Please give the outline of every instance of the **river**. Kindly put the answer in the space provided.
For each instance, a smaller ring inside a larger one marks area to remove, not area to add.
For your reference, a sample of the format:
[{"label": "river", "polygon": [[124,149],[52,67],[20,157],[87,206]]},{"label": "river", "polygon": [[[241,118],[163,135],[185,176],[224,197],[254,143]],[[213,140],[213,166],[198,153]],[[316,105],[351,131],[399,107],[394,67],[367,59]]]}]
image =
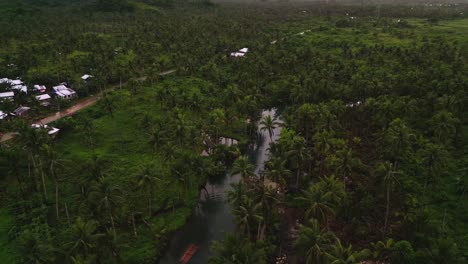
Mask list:
[{"label": "river", "polygon": [[[234,218],[231,213],[232,208],[227,201],[227,193],[231,188],[231,184],[240,181],[240,174],[231,176],[228,172],[223,179],[219,180],[215,183],[208,182],[206,186],[208,194],[203,190],[200,194],[200,198],[198,206],[195,210],[193,215],[188,221],[186,225],[182,228],[172,237],[165,255],[160,261],[161,264],[172,264],[179,263],[180,258],[189,245],[194,244],[200,247],[199,249],[188,263],[193,264],[207,264],[209,258],[212,254],[211,249],[212,242],[216,240],[223,240],[226,233],[237,231]],[[268,149],[270,141],[269,136],[267,131],[260,131],[262,139],[259,143],[246,153],[256,165],[255,172],[258,173],[263,170],[264,164],[268,159]],[[277,140],[279,136],[281,128],[276,128],[274,132],[273,141]],[[272,110],[262,112],[262,116],[270,115],[275,116],[276,112]]]}]

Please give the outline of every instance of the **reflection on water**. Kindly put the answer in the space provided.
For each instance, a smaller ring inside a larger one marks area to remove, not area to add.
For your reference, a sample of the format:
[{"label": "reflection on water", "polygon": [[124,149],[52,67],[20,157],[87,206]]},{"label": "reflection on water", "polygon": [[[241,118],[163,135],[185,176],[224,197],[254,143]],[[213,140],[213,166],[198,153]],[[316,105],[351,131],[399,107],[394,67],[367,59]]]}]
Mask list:
[{"label": "reflection on water", "polygon": [[[214,240],[223,240],[226,233],[234,232],[236,228],[233,216],[231,214],[231,207],[227,201],[227,193],[230,188],[231,183],[237,183],[240,179],[240,175],[225,175],[223,180],[215,183],[207,183],[206,187],[207,191],[202,190],[200,194],[200,201],[192,216],[184,227],[174,235],[170,242],[165,256],[160,261],[161,264],[170,264],[179,263],[179,259],[190,244],[194,244],[200,247],[189,263],[194,264],[206,264],[211,254],[211,245]],[[262,140],[247,153],[252,160],[256,165],[256,173],[263,170],[264,164],[268,157],[268,146],[269,138],[267,131],[261,132]],[[273,139],[275,140],[279,137],[280,128],[276,128]],[[275,111],[264,111],[261,115],[275,115]]]}]

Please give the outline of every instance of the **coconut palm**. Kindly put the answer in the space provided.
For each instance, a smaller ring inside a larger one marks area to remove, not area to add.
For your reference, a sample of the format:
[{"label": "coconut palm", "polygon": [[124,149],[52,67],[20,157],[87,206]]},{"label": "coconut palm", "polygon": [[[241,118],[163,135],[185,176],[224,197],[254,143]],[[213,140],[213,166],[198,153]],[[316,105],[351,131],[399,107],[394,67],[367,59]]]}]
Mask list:
[{"label": "coconut palm", "polygon": [[247,156],[243,155],[245,156],[241,156],[234,162],[232,170],[232,175],[237,174],[239,173],[244,180],[251,176],[255,175],[254,172],[255,167],[254,166],[249,160]]},{"label": "coconut palm", "polygon": [[302,191],[302,196],[296,197],[296,200],[304,202],[306,206],[305,218],[307,219],[311,217],[315,218],[324,223],[328,223],[329,216],[334,215],[337,208],[344,197],[344,192],[340,182],[333,177],[329,177],[327,178],[323,178],[317,183],[310,185],[308,189]]},{"label": "coconut palm", "polygon": [[316,219],[309,219],[305,224],[300,226],[297,239],[294,242],[294,247],[301,256],[305,256],[307,264],[315,264],[328,263],[326,253],[335,239],[335,237],[332,233],[322,230],[320,227],[319,221]]},{"label": "coconut palm", "polygon": [[246,238],[242,236],[230,234],[226,236],[225,241],[214,241],[212,248],[215,253],[214,256],[209,259],[209,264],[265,264],[269,263],[269,257],[271,253],[271,247],[267,244],[260,241],[253,242]]},{"label": "coconut palm", "polygon": [[70,242],[69,242],[64,245],[68,248],[68,254],[74,256],[80,255],[86,259],[99,244],[99,240],[105,235],[97,232],[98,222],[91,220],[86,221],[81,218],[82,217],[78,217],[75,222],[71,227],[69,237]]},{"label": "coconut palm", "polygon": [[115,221],[114,219],[115,215],[115,211],[120,204],[122,199],[120,195],[121,191],[118,185],[113,182],[111,178],[107,177],[102,177],[91,187],[89,195],[90,199],[97,205],[97,209],[104,213],[108,214],[111,222],[111,226],[113,231],[114,237],[116,237]]},{"label": "coconut palm", "polygon": [[235,217],[238,224],[243,232],[250,238],[251,236],[251,227],[258,223],[260,228],[260,223],[263,222],[263,218],[261,214],[261,204],[257,203],[257,204],[249,197],[245,196],[242,200],[240,205],[238,207],[233,209],[233,213]]},{"label": "coconut palm", "polygon": [[387,161],[378,164],[376,170],[376,174],[381,177],[382,181],[383,180],[386,191],[385,190],[386,196],[385,194],[386,200],[386,205],[384,225],[384,234],[386,234],[387,229],[388,225],[388,221],[390,210],[390,205],[391,191],[393,188],[394,184],[398,182],[398,180],[397,175],[401,173],[399,171],[395,171],[394,166],[391,162]]},{"label": "coconut palm", "polygon": [[345,147],[344,149],[337,151],[337,155],[338,163],[336,169],[337,171],[343,175],[343,185],[346,189],[346,180],[350,175],[354,168],[354,167],[360,163],[359,159],[354,157],[352,149],[348,147]]},{"label": "coconut palm", "polygon": [[144,190],[147,196],[148,202],[148,216],[151,217],[152,213],[152,201],[153,199],[155,186],[157,181],[161,181],[160,180],[157,176],[157,170],[153,164],[146,164],[142,166],[141,167],[138,172],[135,176],[135,178],[138,188],[140,188]]},{"label": "coconut palm", "polygon": [[259,123],[261,127],[260,130],[263,131],[268,131],[270,139],[271,143],[272,141],[272,136],[274,135],[274,131],[280,124],[275,118],[270,115],[267,115],[263,117],[263,118]]},{"label": "coconut palm", "polygon": [[291,175],[291,171],[286,168],[286,163],[287,161],[278,157],[274,157],[267,162],[265,166],[266,170],[265,169],[265,174],[268,178],[274,182],[284,185],[286,183],[285,178],[289,178]]},{"label": "coconut palm", "polygon": [[331,247],[326,253],[327,258],[329,259],[329,263],[332,264],[357,264],[361,263],[362,259],[367,251],[357,252],[352,249],[352,245],[347,246],[347,247],[343,245],[341,241],[337,238],[335,244],[331,246]]},{"label": "coconut palm", "polygon": [[62,160],[59,159],[58,155],[55,151],[51,145],[44,144],[41,148],[43,172],[48,174],[53,179],[55,186],[56,213],[57,219],[59,218],[59,175],[58,170],[60,170],[62,166]]}]

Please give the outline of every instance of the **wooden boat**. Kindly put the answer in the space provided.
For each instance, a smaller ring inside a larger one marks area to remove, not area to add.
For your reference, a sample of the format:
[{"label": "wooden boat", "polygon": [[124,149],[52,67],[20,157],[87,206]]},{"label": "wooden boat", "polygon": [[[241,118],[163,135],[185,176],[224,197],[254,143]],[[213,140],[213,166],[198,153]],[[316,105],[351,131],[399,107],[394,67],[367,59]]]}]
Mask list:
[{"label": "wooden boat", "polygon": [[179,260],[179,262],[183,264],[187,264],[193,256],[197,251],[199,248],[199,246],[197,246],[194,244],[190,244],[188,248],[186,250],[182,256]]}]

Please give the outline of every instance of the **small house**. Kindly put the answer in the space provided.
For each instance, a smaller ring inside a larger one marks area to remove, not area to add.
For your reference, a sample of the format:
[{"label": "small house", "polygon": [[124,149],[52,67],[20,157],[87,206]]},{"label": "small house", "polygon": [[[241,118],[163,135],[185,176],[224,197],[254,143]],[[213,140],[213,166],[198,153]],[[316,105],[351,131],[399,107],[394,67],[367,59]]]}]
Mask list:
[{"label": "small house", "polygon": [[49,101],[51,98],[52,97],[48,94],[41,94],[43,95],[36,96],[36,99],[41,102],[39,103],[43,106],[47,106],[50,105],[50,101]]},{"label": "small house", "polygon": [[34,85],[33,92],[36,92],[45,93],[47,89],[45,85]]},{"label": "small house", "polygon": [[231,57],[241,57],[245,56],[245,53],[237,52],[232,52],[231,55]]},{"label": "small house", "polygon": [[94,77],[91,75],[86,74],[82,76],[81,79],[85,81],[89,80],[87,79]]},{"label": "small house", "polygon": [[0,93],[0,101],[12,101],[14,97],[14,92],[2,92],[4,93]]},{"label": "small house", "polygon": [[229,55],[232,57],[244,57],[248,51],[250,49],[246,48],[243,48],[241,49],[237,52],[233,52]]},{"label": "small house", "polygon": [[32,128],[41,129],[47,130],[48,135],[53,136],[51,137],[56,137],[56,136],[60,130],[60,129],[53,127],[49,127],[48,125],[32,124]]},{"label": "small house", "polygon": [[12,116],[21,117],[23,117],[27,115],[29,110],[30,110],[30,107],[28,107],[20,106],[11,113]]},{"label": "small house", "polygon": [[7,118],[8,116],[8,114],[0,110],[0,120],[3,120]]},{"label": "small house", "polygon": [[53,87],[54,94],[59,98],[62,99],[70,99],[76,96],[76,92],[62,84],[62,85],[57,86]]}]

